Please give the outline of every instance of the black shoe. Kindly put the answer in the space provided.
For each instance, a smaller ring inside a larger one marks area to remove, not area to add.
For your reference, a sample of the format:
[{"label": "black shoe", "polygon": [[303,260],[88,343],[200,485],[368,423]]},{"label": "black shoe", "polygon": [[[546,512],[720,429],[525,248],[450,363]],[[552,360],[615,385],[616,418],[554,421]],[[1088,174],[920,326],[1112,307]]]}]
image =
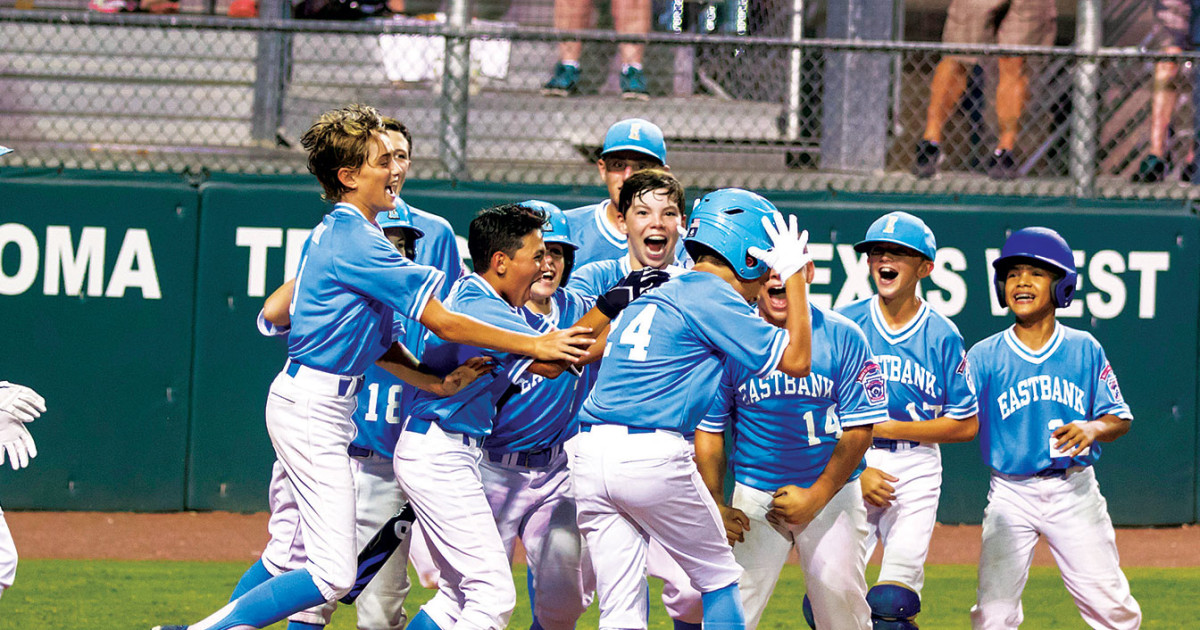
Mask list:
[{"label": "black shoe", "polygon": [[941,157],[939,145],[927,140],[921,140],[917,145],[912,172],[916,177],[924,179],[931,178],[937,174],[938,164]]},{"label": "black shoe", "polygon": [[1186,184],[1197,183],[1198,175],[1198,169],[1196,163],[1192,162],[1189,162],[1180,169],[1180,182]]},{"label": "black shoe", "polygon": [[1131,177],[1131,183],[1155,183],[1163,181],[1169,168],[1167,162],[1155,155],[1151,154],[1143,158],[1136,173]]},{"label": "black shoe", "polygon": [[1018,177],[1017,165],[1011,151],[1004,149],[998,149],[993,152],[987,168],[987,173],[990,178],[996,180],[1012,180]]}]

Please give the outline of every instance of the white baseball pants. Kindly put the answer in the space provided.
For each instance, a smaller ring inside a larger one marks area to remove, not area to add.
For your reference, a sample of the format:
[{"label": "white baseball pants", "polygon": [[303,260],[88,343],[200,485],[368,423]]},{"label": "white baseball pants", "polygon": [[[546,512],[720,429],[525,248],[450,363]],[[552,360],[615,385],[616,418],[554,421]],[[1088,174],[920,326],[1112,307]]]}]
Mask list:
[{"label": "white baseball pants", "polygon": [[796,548],[805,576],[805,580],[817,627],[823,630],[869,630],[872,626],[870,609],[866,601],[867,588],[865,579],[867,523],[860,485],[854,480],[844,485],[812,522],[802,527],[775,527],[766,520],[773,494],[736,483],[731,506],[744,512],[750,520],[750,530],[744,533],[744,541],[733,546],[733,555],[745,571],[740,584],[748,630],[756,629],[772,595],[791,548]]},{"label": "white baseball pants", "polygon": [[579,528],[586,540],[595,567],[600,607],[600,629],[605,630],[646,628],[648,605],[644,583],[648,542],[652,537],[683,568],[695,588],[703,593],[718,590],[738,581],[741,572],[726,541],[722,519],[694,464],[692,446],[675,432],[629,433],[624,426],[598,425],[577,436],[570,477],[576,496]]},{"label": "white baseball pants", "polygon": [[1016,629],[1023,620],[1021,600],[1039,535],[1045,537],[1064,581],[1084,620],[1090,627],[1120,630],[1139,628],[1142,616],[1139,605],[1131,596],[1128,582],[1120,568],[1114,530],[1092,468],[1087,467],[1060,477],[1010,476],[995,472],[991,475],[988,505],[984,514],[977,603],[971,610],[972,626],[977,629]]},{"label": "white baseball pants", "polygon": [[4,510],[0,509],[0,595],[14,583],[16,573],[18,557],[17,550],[10,531],[3,514]]},{"label": "white baseball pants", "polygon": [[444,630],[499,630],[505,627],[515,606],[516,595],[508,559],[480,478],[479,463],[482,452],[477,442],[454,433],[446,433],[434,422],[423,435],[406,429],[401,435],[395,453],[395,470],[401,486],[414,507],[434,565],[439,573],[438,593],[421,608]]},{"label": "white baseball pants", "polygon": [[266,424],[277,458],[271,493],[272,509],[296,510],[295,527],[274,521],[271,539],[263,553],[263,564],[273,573],[300,568],[307,568],[321,593],[331,602],[344,595],[354,583],[356,572],[355,496],[353,475],[346,448],[356,433],[350,418],[356,406],[354,387],[344,390],[344,395],[337,395],[342,378],[304,368],[293,377],[282,371],[272,383],[266,406]]},{"label": "white baseball pants", "polygon": [[901,444],[896,451],[872,448],[867,451],[866,458],[867,465],[898,477],[899,481],[893,483],[895,498],[888,509],[866,504],[869,529],[866,554],[869,559],[878,542],[884,545],[879,582],[895,582],[906,586],[920,595],[925,578],[924,566],[936,520],[942,480],[942,470],[940,450],[936,444],[923,444],[916,446]]},{"label": "white baseball pants", "polygon": [[591,576],[587,576],[587,585],[581,568],[582,542],[576,521],[575,502],[571,490],[566,453],[560,453],[547,467],[535,468],[484,460],[479,464],[483,486],[495,518],[497,528],[511,564],[517,537],[521,539],[525,547],[528,569],[531,573],[535,597],[535,614],[541,626],[547,630],[573,630],[578,619],[590,602],[592,589]]}]

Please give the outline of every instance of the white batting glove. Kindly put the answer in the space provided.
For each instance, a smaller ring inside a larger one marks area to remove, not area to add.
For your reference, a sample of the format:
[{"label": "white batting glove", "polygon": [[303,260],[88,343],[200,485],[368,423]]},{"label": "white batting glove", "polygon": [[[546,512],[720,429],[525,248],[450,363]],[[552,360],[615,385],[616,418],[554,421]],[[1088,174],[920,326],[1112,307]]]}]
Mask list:
[{"label": "white batting glove", "polygon": [[0,380],[0,413],[9,413],[21,422],[31,422],[41,415],[46,409],[44,398],[30,388]]},{"label": "white batting glove", "polygon": [[772,244],[772,248],[768,252],[753,246],[746,249],[749,254],[762,261],[779,274],[782,281],[786,283],[789,277],[800,271],[812,260],[812,256],[806,251],[808,232],[798,230],[797,218],[793,215],[789,215],[789,221],[785,222],[782,215],[776,211],[772,218],[763,217],[762,223]]},{"label": "white batting glove", "polygon": [[36,457],[37,451],[33,438],[23,423],[15,420],[4,421],[0,419],[0,465],[2,465],[6,455],[13,470],[18,470],[27,466],[30,459]]}]

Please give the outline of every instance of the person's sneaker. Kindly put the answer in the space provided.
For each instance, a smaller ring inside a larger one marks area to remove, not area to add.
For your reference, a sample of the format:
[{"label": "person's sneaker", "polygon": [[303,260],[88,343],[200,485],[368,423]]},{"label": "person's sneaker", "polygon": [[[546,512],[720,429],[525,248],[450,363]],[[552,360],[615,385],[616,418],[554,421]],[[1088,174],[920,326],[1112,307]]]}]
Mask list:
[{"label": "person's sneaker", "polygon": [[565,97],[573,94],[577,91],[580,72],[579,66],[561,63],[557,63],[554,70],[554,75],[543,87],[542,91],[543,95]]},{"label": "person's sneaker", "polygon": [[228,8],[227,15],[232,18],[256,18],[259,16],[258,9],[258,4],[257,0],[232,0]]},{"label": "person's sneaker", "polygon": [[916,149],[915,158],[912,169],[913,174],[919,178],[925,179],[930,178],[936,175],[941,155],[939,145],[927,140],[921,140],[918,144]]},{"label": "person's sneaker", "polygon": [[135,0],[131,3],[124,0],[90,0],[88,7],[89,10],[104,13],[114,13],[135,11],[137,4]]},{"label": "person's sneaker", "polygon": [[1158,156],[1151,154],[1144,157],[1139,166],[1137,171],[1131,176],[1131,183],[1155,183],[1163,181],[1168,170],[1168,166],[1166,162]]},{"label": "person's sneaker", "polygon": [[1181,183],[1188,184],[1197,183],[1198,169],[1195,162],[1189,162],[1182,167],[1179,174]]},{"label": "person's sneaker", "polygon": [[643,72],[640,68],[629,67],[621,72],[620,79],[620,85],[622,97],[624,99],[648,101],[650,97],[647,88],[645,77]]},{"label": "person's sneaker", "polygon": [[1018,177],[1017,165],[1015,160],[1011,151],[1006,149],[997,149],[992,153],[987,169],[987,173],[990,178],[996,180],[1012,180]]}]

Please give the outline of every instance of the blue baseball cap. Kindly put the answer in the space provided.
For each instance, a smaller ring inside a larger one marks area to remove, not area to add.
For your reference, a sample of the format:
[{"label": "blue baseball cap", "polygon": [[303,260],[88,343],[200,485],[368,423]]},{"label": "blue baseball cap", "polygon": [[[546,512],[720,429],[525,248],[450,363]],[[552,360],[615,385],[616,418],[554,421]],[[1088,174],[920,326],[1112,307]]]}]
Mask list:
[{"label": "blue baseball cap", "polygon": [[403,228],[409,230],[414,234],[414,238],[420,238],[424,236],[424,232],[415,226],[412,221],[412,214],[410,208],[403,200],[397,199],[394,209],[386,213],[382,213],[378,215],[377,222],[381,229],[398,228]]},{"label": "blue baseball cap", "polygon": [[854,246],[855,252],[868,253],[874,243],[884,242],[901,245],[913,250],[931,261],[935,260],[937,248],[935,238],[931,230],[920,218],[902,211],[896,211],[884,215],[871,224],[867,231],[865,239]]},{"label": "blue baseball cap", "polygon": [[631,151],[641,153],[654,158],[661,164],[665,165],[667,155],[664,137],[661,129],[653,123],[639,118],[633,118],[620,121],[612,125],[607,131],[601,153],[601,158],[606,154],[621,151]]}]

